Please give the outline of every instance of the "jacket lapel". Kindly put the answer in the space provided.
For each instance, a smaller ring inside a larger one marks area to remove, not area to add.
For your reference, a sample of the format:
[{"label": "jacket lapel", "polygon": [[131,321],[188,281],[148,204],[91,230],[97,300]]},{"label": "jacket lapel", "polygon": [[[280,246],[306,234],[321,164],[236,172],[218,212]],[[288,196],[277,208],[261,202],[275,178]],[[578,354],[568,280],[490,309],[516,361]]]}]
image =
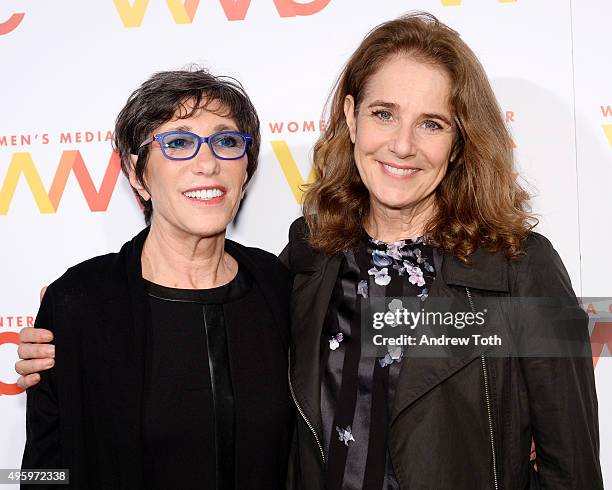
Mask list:
[{"label": "jacket lapel", "polygon": [[322,433],[322,425],[320,407],[320,341],[323,325],[331,297],[338,275],[342,259],[340,254],[329,257],[320,254],[315,268],[310,261],[301,270],[306,271],[315,271],[300,277],[300,268],[292,268],[299,279],[297,295],[295,287],[291,302],[292,344],[291,351],[290,381],[296,397],[307,418],[314,426],[320,437]]},{"label": "jacket lapel", "polygon": [[[430,299],[448,298],[457,302],[462,311],[471,312],[471,306],[468,299],[466,288],[478,289],[481,293],[485,291],[492,291],[496,293],[505,293],[509,292],[507,260],[500,254],[492,254],[480,248],[471,258],[471,265],[466,265],[454,256],[434,250],[434,263],[436,270],[436,277],[430,291]],[[402,362],[395,398],[391,414],[391,423],[393,423],[399,414],[419,398],[485,352],[489,348],[481,346],[464,355],[453,355],[449,353],[434,358],[416,357],[405,357]],[[433,326],[427,334],[432,335],[445,333]],[[487,335],[495,333],[488,330]],[[417,332],[418,339],[422,332]],[[427,301],[424,308],[427,312]]]},{"label": "jacket lapel", "polygon": [[118,272],[123,275],[123,287],[119,288],[115,294],[116,308],[113,316],[118,320],[108,325],[109,345],[113,347],[109,353],[109,376],[113,387],[111,411],[113,419],[111,422],[115,440],[114,448],[118,453],[116,457],[122,488],[143,488],[142,476],[141,427],[144,386],[146,336],[147,326],[150,322],[150,310],[142,278],[141,261],[142,248],[149,231],[148,227],[123,246],[118,255]]}]

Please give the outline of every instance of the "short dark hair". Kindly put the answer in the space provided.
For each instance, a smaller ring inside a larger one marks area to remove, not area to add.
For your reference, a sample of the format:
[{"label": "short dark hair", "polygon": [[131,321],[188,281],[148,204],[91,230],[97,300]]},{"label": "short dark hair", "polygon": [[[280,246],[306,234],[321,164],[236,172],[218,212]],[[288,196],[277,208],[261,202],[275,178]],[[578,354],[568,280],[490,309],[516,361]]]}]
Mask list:
[{"label": "short dark hair", "polygon": [[[146,188],[144,177],[150,150],[150,144],[140,148],[141,143],[150,136],[154,130],[177,115],[182,119],[192,117],[201,109],[208,110],[212,103],[216,114],[233,119],[240,131],[248,133],[254,138],[247,149],[247,184],[257,167],[261,140],[259,119],[252,103],[241,84],[231,77],[216,76],[198,66],[183,70],[157,72],[131,94],[116,120],[113,141],[113,146],[120,156],[122,172],[128,177],[132,164],[131,155],[138,155],[134,170],[137,180]],[[143,207],[145,222],[149,225],[153,209],[151,201],[145,201],[135,192]]]}]

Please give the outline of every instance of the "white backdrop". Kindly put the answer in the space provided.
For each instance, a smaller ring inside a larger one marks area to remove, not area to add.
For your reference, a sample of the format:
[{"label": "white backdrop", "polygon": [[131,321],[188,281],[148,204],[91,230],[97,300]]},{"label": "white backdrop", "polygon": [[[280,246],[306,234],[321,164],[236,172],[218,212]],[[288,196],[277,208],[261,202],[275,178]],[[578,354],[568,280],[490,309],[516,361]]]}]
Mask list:
[{"label": "white backdrop", "polygon": [[[538,230],[549,237],[564,260],[578,295],[612,297],[612,228],[612,107],[609,27],[612,22],[612,5],[608,0],[577,1],[567,0],[378,0],[374,2],[347,0],[202,0],[133,0],[63,1],[3,0],[0,4],[0,58],[2,65],[0,92],[0,288],[0,468],[19,467],[24,439],[25,395],[16,388],[13,367],[16,357],[15,333],[36,315],[39,289],[63,273],[67,267],[93,255],[114,251],[143,226],[140,211],[122,176],[117,177],[107,134],[130,92],[155,71],[178,68],[194,62],[242,81],[260,113],[263,139],[260,166],[230,237],[277,253],[283,248],[289,223],[300,214],[298,185],[309,175],[312,144],[318,134],[323,105],[340,68],[370,28],[409,10],[428,10],[461,33],[480,58],[488,72],[516,144],[517,161],[541,219]],[[601,454],[606,484],[612,485],[611,359],[601,358],[596,369],[600,406]]]}]

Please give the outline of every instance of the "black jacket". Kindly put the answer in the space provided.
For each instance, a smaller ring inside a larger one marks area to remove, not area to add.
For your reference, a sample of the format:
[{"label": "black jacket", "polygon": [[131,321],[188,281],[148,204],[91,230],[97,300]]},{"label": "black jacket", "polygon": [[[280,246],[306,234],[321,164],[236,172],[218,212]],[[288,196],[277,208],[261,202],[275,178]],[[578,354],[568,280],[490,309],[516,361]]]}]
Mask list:
[{"label": "black jacket", "polygon": [[[603,488],[599,457],[598,414],[592,362],[591,357],[557,358],[481,357],[479,352],[469,356],[431,359],[404,358],[391,415],[389,446],[392,463],[401,488],[406,490],[553,489],[595,490]],[[301,217],[291,226],[288,245],[281,256],[294,276],[291,304],[292,345],[290,354],[290,387],[299,412],[292,461],[292,487],[309,490],[322,489],[324,467],[321,432],[319,355],[321,330],[342,259],[342,255],[326,256],[312,249],[306,241],[307,227]],[[548,240],[532,232],[524,244],[524,253],[520,258],[508,260],[502,255],[479,250],[472,256],[472,265],[468,268],[452,255],[435,252],[436,277],[428,297],[454,297],[466,303],[481,297],[560,297],[575,302],[568,275],[559,257]],[[535,473],[529,461],[531,438],[536,442],[539,473]],[[580,333],[589,353],[588,326],[582,320]]]},{"label": "black jacket", "polygon": [[[83,489],[143,490],[141,431],[146,334],[149,320],[149,302],[144,289],[141,268],[141,252],[148,230],[144,230],[116,253],[94,258],[72,268],[47,288],[35,325],[55,331],[56,367],[42,374],[41,383],[27,392],[27,440],[22,465],[23,469],[70,468],[70,488]],[[267,339],[252,346],[267,358],[253,367],[254,374],[263,369],[256,378],[259,389],[256,400],[243,400],[235,393],[236,438],[235,442],[236,488],[259,489],[284,488],[288,451],[293,424],[293,411],[286,377],[287,362],[290,279],[287,271],[272,254],[227,240],[225,248],[253,278],[253,288],[261,299],[252,311],[231,313],[243,317],[247,336],[250,323],[265,317],[270,329]],[[188,467],[176,471],[191,471]],[[35,489],[46,488],[36,484]]]}]

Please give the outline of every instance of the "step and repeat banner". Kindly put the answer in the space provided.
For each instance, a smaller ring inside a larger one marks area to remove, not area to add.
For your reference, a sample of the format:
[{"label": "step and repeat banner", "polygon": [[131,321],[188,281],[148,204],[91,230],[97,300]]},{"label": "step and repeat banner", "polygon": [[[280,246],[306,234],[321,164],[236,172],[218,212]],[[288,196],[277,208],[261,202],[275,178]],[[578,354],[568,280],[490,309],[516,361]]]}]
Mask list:
[{"label": "step and repeat banner", "polygon": [[[262,125],[261,163],[229,236],[238,241],[277,253],[284,247],[289,223],[300,214],[301,185],[310,179],[312,146],[324,125],[323,106],[341,68],[368,30],[380,23],[412,10],[427,10],[458,31],[479,56],[490,77],[515,143],[518,166],[540,220],[538,231],[549,237],[565,262],[578,296],[612,297],[612,72],[609,28],[612,23],[612,4],[606,0],[579,2],[568,0],[254,0],[131,0],[63,1],[5,0],[0,1],[0,271],[0,468],[19,467],[25,436],[25,394],[15,384],[14,366],[19,329],[33,323],[38,307],[40,289],[63,273],[67,267],[90,257],[115,250],[143,227],[142,215],[109,144],[114,120],[131,92],[154,72],[197,64],[241,81],[258,109]],[[595,326],[594,358],[599,399],[602,458],[606,483],[612,486],[612,365],[609,358],[612,338],[601,323]],[[588,308],[591,315],[612,312],[612,303],[600,301]]]}]

